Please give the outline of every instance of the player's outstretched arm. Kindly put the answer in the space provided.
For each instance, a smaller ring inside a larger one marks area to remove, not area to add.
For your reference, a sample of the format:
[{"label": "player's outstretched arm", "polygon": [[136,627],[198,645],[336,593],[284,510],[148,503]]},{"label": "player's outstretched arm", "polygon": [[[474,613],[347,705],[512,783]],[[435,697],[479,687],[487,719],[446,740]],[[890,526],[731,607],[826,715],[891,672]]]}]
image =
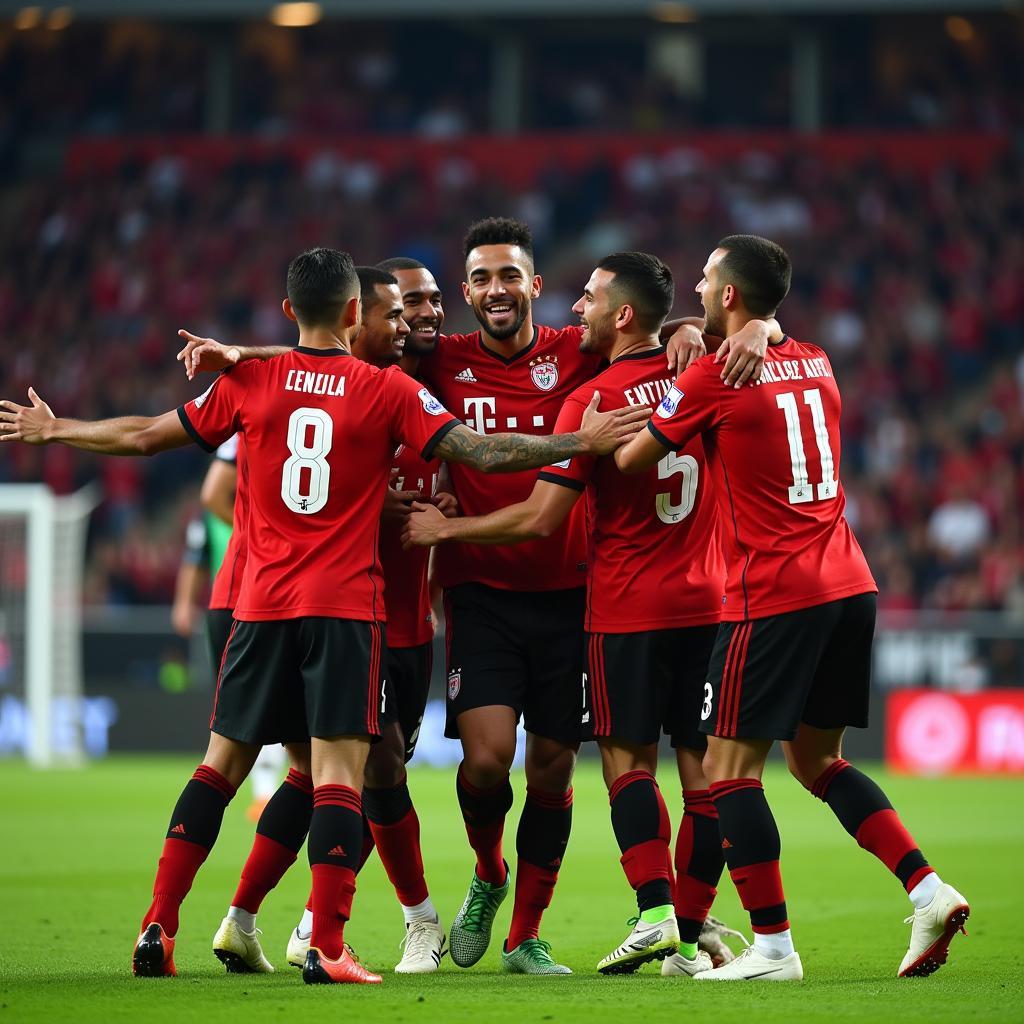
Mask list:
[{"label": "player's outstretched arm", "polygon": [[413,504],[402,535],[404,546],[432,546],[448,541],[490,545],[511,544],[549,536],[561,525],[580,496],[580,491],[539,479],[526,500],[482,516],[447,518],[436,506],[417,502]]},{"label": "player's outstretched arm", "polygon": [[462,424],[455,426],[438,443],[432,454],[443,459],[468,465],[486,472],[512,472],[541,467],[582,454],[606,455],[633,438],[649,417],[649,407],[628,407],[598,414],[599,393],[595,393],[582,419],[580,429],[574,433],[539,436],[511,433],[481,435]]},{"label": "player's outstretched arm", "polygon": [[212,338],[203,338],[192,334],[186,330],[180,329],[177,334],[186,342],[185,347],[178,352],[176,359],[183,363],[187,377],[191,381],[198,372],[218,372],[238,363],[253,359],[269,359],[292,351],[288,346],[264,346],[242,347],[225,345]]},{"label": "player's outstretched arm", "polygon": [[91,452],[116,455],[149,455],[188,444],[191,440],[174,411],[155,417],[122,417],[98,421],[80,421],[55,417],[51,409],[38,395],[33,388],[29,388],[28,394],[31,405],[26,407],[7,400],[0,401],[0,441],[19,441],[34,445],[59,443]]},{"label": "player's outstretched arm", "polygon": [[616,464],[620,471],[627,474],[633,474],[641,472],[654,466],[669,453],[670,449],[661,444],[655,436],[648,430],[642,430],[628,443],[617,449],[614,456]]},{"label": "player's outstretched arm", "polygon": [[666,345],[669,370],[677,377],[693,362],[707,354],[707,350],[703,337],[704,319],[697,317],[686,317],[664,322],[659,336]]}]

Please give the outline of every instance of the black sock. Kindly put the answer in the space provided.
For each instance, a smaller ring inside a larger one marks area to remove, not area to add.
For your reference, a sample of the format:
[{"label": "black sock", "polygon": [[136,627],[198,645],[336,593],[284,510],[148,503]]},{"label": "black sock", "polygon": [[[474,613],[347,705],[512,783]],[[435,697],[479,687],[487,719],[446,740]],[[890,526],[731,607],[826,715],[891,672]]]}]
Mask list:
[{"label": "black sock", "polygon": [[667,810],[654,777],[649,771],[635,770],[624,774],[614,781],[609,790],[612,826],[622,855],[621,862],[628,881],[636,892],[639,911],[671,904],[671,860],[669,846],[671,833]]},{"label": "black sock", "polygon": [[364,812],[368,819],[375,824],[384,826],[396,824],[405,816],[412,807],[412,801],[406,780],[396,786],[384,788],[372,788],[364,786],[362,797]]},{"label": "black sock", "polygon": [[313,785],[311,777],[291,769],[284,781],[266,804],[257,823],[256,832],[297,853],[305,840],[309,830],[313,807]]}]

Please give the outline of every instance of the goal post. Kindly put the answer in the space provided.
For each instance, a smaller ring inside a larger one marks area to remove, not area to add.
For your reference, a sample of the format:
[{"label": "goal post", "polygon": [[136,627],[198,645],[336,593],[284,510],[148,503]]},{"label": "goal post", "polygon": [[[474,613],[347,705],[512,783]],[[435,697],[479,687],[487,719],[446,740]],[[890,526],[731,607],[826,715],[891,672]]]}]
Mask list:
[{"label": "goal post", "polygon": [[0,645],[3,649],[0,699],[7,705],[5,719],[22,714],[25,721],[19,740],[29,761],[36,766],[80,762],[84,753],[81,714],[83,690],[81,609],[85,544],[89,515],[98,502],[97,492],[89,487],[69,496],[57,496],[44,484],[0,485]]}]

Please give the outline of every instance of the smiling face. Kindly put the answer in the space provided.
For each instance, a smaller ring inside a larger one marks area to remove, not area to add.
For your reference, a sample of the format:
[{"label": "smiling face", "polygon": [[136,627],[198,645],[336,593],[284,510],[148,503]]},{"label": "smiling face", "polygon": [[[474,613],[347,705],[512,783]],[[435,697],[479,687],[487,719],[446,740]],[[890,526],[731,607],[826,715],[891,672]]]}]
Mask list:
[{"label": "smiling face", "polygon": [[371,301],[364,296],[361,328],[353,344],[353,354],[372,365],[383,367],[393,365],[401,359],[406,339],[411,331],[403,318],[403,304],[398,285],[374,285]]},{"label": "smiling face", "polygon": [[479,246],[469,252],[466,264],[467,281],[463,285],[464,294],[484,332],[492,338],[499,341],[510,339],[521,329],[531,313],[532,299],[537,298],[541,290],[541,278],[534,274],[532,260],[518,245],[495,244]]},{"label": "smiling face", "polygon": [[723,287],[719,280],[719,264],[726,254],[725,249],[716,249],[709,257],[705,265],[702,278],[695,288],[705,312],[704,333],[718,337],[726,337],[726,315],[722,300]]},{"label": "smiling face", "polygon": [[580,352],[607,355],[615,341],[615,325],[618,313],[618,307],[614,307],[609,293],[611,283],[615,276],[612,272],[598,268],[593,272],[581,297],[571,309],[579,316],[584,331],[580,344]]},{"label": "smiling face", "polygon": [[404,354],[412,356],[428,356],[435,350],[444,322],[444,315],[441,292],[432,274],[425,268],[397,269],[391,272],[397,279],[403,305],[403,318],[410,329],[405,342]]}]

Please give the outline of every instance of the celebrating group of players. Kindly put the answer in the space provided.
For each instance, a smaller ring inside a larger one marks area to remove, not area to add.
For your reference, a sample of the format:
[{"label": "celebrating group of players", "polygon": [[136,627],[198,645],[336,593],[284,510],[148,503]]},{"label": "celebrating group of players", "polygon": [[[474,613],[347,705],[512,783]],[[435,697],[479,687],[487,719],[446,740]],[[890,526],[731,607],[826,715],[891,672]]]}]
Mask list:
[{"label": "celebrating group of players", "polygon": [[[533,324],[530,302],[541,293],[528,227],[495,217],[470,226],[463,294],[481,327],[470,335],[443,335],[442,294],[427,267],[403,257],[356,269],[346,254],[319,247],[289,265],[284,313],[299,324],[297,348],[240,350],[184,333],[186,370],[224,369],[202,396],[163,416],[84,422],[56,418],[31,388],[29,406],[0,402],[0,438],[128,455],[150,454],[194,441],[209,451],[239,435],[235,532],[215,586],[218,675],[208,752],[175,806],[132,964],[136,975],[171,975],[180,906],[217,836],[225,808],[265,744],[284,743],[292,768],[260,816],[253,847],[213,948],[229,970],[270,971],[254,927],[259,906],[307,842],[313,893],[286,951],[308,983],[379,982],[343,942],[359,870],[375,846],[406,917],[405,951],[396,972],[436,971],[447,946],[461,968],[481,960],[512,877],[502,846],[518,720],[527,728],[525,805],[518,825],[512,921],[501,955],[506,971],[535,975],[568,975],[539,934],[571,833],[575,756],[584,739],[599,745],[622,867],[638,901],[632,932],[596,966],[603,974],[626,973],[659,959],[664,973],[698,980],[799,980],[803,969],[793,945],[779,867],[780,838],[759,779],[772,742],[782,740],[790,770],[902,882],[914,907],[910,944],[899,975],[927,975],[945,962],[949,943],[969,915],[967,902],[930,867],[879,787],[840,756],[844,728],[866,725],[876,586],[844,515],[839,469],[840,396],[825,352],[785,335],[774,317],[789,288],[791,264],[781,247],[755,236],[729,236],[711,252],[697,288],[706,318],[666,323],[675,291],[668,267],[649,253],[615,253],[599,261],[574,308],[580,324],[560,330]],[[427,548],[436,545],[431,577],[444,593],[448,734],[463,744],[456,792],[476,863],[467,896],[447,936],[426,887],[417,818],[406,782],[430,683],[432,626]],[[706,921],[726,864],[750,919],[755,942],[734,959]],[[685,809],[675,840],[655,775],[660,734],[675,747]],[[701,333],[728,341],[705,357]]]}]

